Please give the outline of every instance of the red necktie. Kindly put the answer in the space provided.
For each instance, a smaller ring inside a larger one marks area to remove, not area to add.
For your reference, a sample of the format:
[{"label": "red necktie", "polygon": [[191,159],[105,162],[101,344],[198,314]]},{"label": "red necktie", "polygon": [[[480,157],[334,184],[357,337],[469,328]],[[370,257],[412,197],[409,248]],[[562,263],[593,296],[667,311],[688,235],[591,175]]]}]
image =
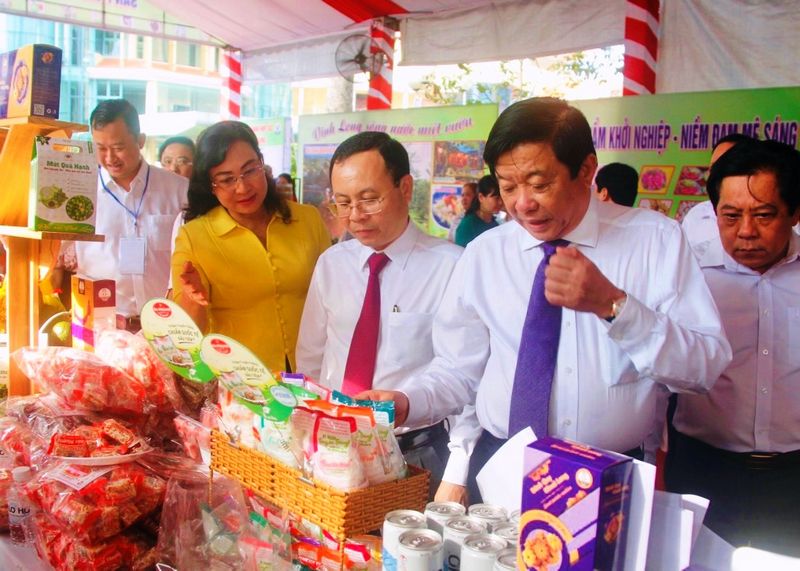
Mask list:
[{"label": "red necktie", "polygon": [[379,274],[390,260],[385,254],[376,252],[371,255],[368,261],[370,272],[365,296],[360,315],[353,334],[345,369],[342,390],[345,394],[354,395],[362,391],[371,389],[375,369],[380,320],[380,291]]}]

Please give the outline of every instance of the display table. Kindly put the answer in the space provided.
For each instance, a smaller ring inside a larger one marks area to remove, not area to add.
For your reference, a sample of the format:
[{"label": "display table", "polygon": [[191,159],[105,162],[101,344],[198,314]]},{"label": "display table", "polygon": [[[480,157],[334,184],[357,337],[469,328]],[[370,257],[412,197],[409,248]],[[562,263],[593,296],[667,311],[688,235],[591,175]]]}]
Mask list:
[{"label": "display table", "polygon": [[52,569],[49,564],[39,559],[34,549],[29,549],[21,548],[12,544],[8,534],[2,534],[0,537],[0,568],[4,571],[49,571]]}]

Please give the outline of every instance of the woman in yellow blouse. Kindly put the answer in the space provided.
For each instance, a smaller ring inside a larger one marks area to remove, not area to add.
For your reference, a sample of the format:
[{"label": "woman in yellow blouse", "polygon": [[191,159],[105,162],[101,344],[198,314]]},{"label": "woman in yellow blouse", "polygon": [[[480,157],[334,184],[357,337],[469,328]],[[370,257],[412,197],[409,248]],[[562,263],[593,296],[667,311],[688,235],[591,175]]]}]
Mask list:
[{"label": "woman in yellow blouse", "polygon": [[277,192],[273,181],[267,177],[255,134],[245,123],[225,120],[208,128],[198,137],[193,174],[189,186],[185,225],[179,231],[172,260],[174,298],[193,318],[202,330],[230,336],[251,349],[272,372],[295,368],[294,354],[300,319],[308,287],[317,258],[332,242],[316,208],[284,200]]}]

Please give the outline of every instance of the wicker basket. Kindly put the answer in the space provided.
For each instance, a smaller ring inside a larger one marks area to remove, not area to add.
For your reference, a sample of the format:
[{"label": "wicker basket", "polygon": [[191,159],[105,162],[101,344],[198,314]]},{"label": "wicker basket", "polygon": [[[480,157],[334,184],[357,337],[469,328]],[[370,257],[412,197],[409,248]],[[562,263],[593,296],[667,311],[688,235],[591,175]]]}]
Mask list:
[{"label": "wicker basket", "polygon": [[287,466],[261,452],[232,444],[223,433],[212,431],[211,451],[212,455],[211,469],[235,479],[269,501],[317,524],[340,540],[381,528],[386,513],[396,509],[410,509],[423,510],[428,499],[429,472],[409,465],[409,476],[403,479],[349,492],[344,492],[320,482],[310,482],[303,478],[300,471]]}]

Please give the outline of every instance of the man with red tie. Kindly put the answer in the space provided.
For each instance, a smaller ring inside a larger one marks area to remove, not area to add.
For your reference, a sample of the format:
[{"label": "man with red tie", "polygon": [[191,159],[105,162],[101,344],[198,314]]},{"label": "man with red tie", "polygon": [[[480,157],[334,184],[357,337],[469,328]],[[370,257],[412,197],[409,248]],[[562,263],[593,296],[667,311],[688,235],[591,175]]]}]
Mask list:
[{"label": "man with red tie", "polygon": [[[333,194],[332,210],[355,239],[339,243],[328,250],[318,260],[308,293],[301,322],[296,354],[298,369],[326,386],[353,396],[369,389],[392,390],[400,388],[409,376],[422,370],[434,358],[431,331],[434,313],[438,308],[453,269],[463,249],[446,241],[423,234],[408,217],[413,188],[408,155],[402,144],[383,133],[363,132],[347,139],[336,150],[331,160],[330,175]],[[418,425],[398,437],[408,461],[432,470],[432,481],[440,480],[448,454],[448,435],[443,421],[430,426]]]},{"label": "man with red tie", "polygon": [[710,292],[677,223],[654,212],[593,200],[590,187],[598,164],[590,127],[581,112],[560,99],[535,98],[511,104],[499,117],[487,139],[484,158],[499,184],[501,197],[513,221],[481,235],[468,246],[457,265],[434,322],[433,333],[436,356],[425,371],[411,379],[400,393],[370,395],[396,400],[399,418],[414,424],[433,422],[470,403],[475,404],[475,415],[462,415],[454,429],[460,440],[452,442],[448,474],[436,499],[465,500],[465,484],[469,486],[469,503],[481,501],[474,476],[507,439],[530,425],[537,436],[551,435],[641,457],[642,443],[657,428],[656,406],[661,383],[677,392],[705,392],[732,357]]}]

